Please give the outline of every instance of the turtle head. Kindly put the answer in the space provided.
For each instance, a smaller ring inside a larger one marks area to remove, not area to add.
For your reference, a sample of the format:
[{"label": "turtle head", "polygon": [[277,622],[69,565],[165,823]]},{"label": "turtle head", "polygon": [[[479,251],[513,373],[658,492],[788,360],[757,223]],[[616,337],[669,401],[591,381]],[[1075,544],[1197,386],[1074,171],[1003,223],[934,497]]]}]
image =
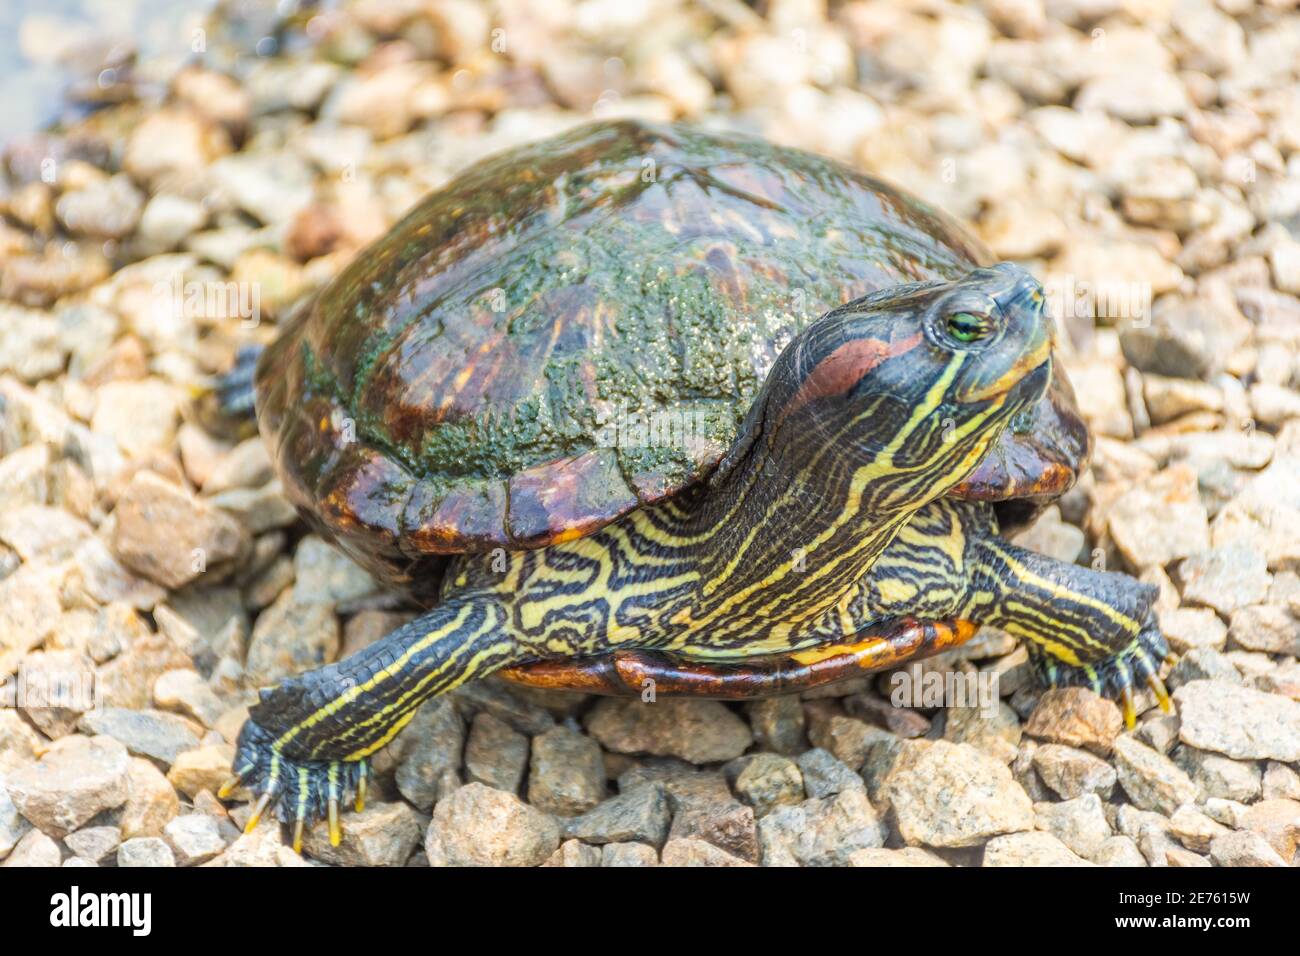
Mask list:
[{"label": "turtle head", "polygon": [[973,470],[1012,417],[1041,398],[1051,378],[1050,336],[1041,287],[1026,270],[1005,263],[975,270],[957,281],[908,284],[882,290],[832,311],[804,331],[786,351],[768,383],[773,386],[764,415],[787,438],[770,446],[783,445],[790,465],[818,460],[817,470],[827,474],[854,474],[877,511],[915,508],[944,494]]}]

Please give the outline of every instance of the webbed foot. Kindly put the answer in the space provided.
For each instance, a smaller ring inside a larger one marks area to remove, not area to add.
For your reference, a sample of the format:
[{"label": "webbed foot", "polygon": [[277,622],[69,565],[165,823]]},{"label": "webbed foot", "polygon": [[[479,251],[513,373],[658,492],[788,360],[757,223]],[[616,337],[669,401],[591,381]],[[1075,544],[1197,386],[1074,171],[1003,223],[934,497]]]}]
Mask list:
[{"label": "webbed foot", "polygon": [[1134,688],[1150,687],[1163,713],[1171,713],[1170,695],[1159,675],[1159,669],[1170,653],[1167,641],[1159,627],[1154,610],[1147,609],[1139,633],[1131,642],[1099,661],[1077,665],[1067,663],[1031,644],[1031,657],[1042,682],[1050,687],[1080,686],[1089,688],[1098,694],[1115,700],[1120,704],[1127,729],[1133,729],[1137,716],[1134,701]]},{"label": "webbed foot", "polygon": [[245,826],[245,833],[252,832],[269,809],[280,822],[293,825],[293,850],[301,852],[304,830],[320,819],[328,819],[330,844],[338,847],[342,837],[339,809],[341,802],[354,795],[357,812],[365,808],[369,768],[367,760],[304,760],[287,757],[277,747],[273,736],[250,718],[241,730],[233,765],[235,776],[222,787],[217,797],[227,800],[240,784],[256,795],[252,813]]}]

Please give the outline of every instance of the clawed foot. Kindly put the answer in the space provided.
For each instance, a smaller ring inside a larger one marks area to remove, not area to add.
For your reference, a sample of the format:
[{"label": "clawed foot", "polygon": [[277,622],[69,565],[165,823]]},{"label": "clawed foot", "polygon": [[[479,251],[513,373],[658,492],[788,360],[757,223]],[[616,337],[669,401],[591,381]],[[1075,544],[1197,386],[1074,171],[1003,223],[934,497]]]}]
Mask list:
[{"label": "clawed foot", "polygon": [[1154,611],[1148,611],[1138,636],[1126,647],[1102,660],[1082,666],[1071,665],[1040,651],[1032,655],[1042,681],[1051,687],[1083,686],[1120,703],[1127,728],[1131,730],[1136,726],[1136,711],[1134,703],[1134,687],[1147,686],[1152,690],[1162,711],[1167,714],[1172,712],[1170,696],[1158,673],[1162,663],[1170,658],[1169,646],[1156,621]]},{"label": "clawed foot", "polygon": [[255,796],[253,811],[245,826],[245,833],[252,832],[269,807],[280,822],[293,824],[293,849],[301,852],[304,829],[319,819],[328,818],[330,845],[338,847],[342,836],[339,814],[340,801],[355,793],[355,807],[358,812],[364,809],[368,781],[369,761],[303,760],[286,757],[274,745],[274,737],[252,720],[248,720],[240,733],[233,767],[235,776],[220,789],[218,797],[226,800],[240,784],[252,791]]}]

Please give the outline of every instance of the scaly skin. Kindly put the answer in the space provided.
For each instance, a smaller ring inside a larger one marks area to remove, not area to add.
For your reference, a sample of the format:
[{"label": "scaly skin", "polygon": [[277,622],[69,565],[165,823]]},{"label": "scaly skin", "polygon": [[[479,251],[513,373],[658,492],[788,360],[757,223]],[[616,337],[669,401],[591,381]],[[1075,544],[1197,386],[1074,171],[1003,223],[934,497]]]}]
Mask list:
[{"label": "scaly skin", "polygon": [[[574,659],[632,647],[721,664],[775,654],[818,654],[878,636],[901,617],[959,623],[950,633],[968,637],[976,623],[996,624],[1029,640],[1043,675],[1053,683],[1082,683],[1122,697],[1135,678],[1151,676],[1166,650],[1150,613],[1153,589],[1122,575],[1095,572],[1027,552],[999,540],[991,506],[943,497],[974,469],[1013,416],[1039,399],[1048,383],[1051,362],[1038,285],[1020,269],[1002,265],[955,283],[901,287],[833,311],[798,337],[780,357],[733,448],[709,483],[665,503],[635,511],[589,536],[526,552],[461,556],[449,569],[441,604],[352,658],[285,681],[254,707],[240,738],[235,770],[260,797],[253,823],[267,805],[298,825],[329,815],[332,839],[338,840],[337,807],[374,752],[392,740],[427,698],[508,666],[536,659]],[[950,339],[948,318],[975,310],[987,318],[991,329],[973,344]]]}]

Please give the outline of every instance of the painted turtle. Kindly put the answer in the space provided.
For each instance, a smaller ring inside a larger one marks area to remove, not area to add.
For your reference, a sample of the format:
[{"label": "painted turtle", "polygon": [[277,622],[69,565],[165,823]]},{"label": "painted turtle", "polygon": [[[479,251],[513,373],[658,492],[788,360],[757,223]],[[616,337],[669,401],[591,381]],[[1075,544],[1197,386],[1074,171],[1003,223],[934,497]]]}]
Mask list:
[{"label": "painted turtle", "polygon": [[1131,687],[1145,681],[1168,703],[1156,672],[1168,649],[1151,612],[1155,589],[1129,577],[1056,561],[1008,544],[998,530],[1069,488],[1087,459],[1090,442],[1063,374],[1054,371],[1041,287],[1019,266],[999,264],[947,217],[893,188],[832,161],[742,136],[620,121],[593,125],[486,160],[425,200],[302,309],[255,365],[256,413],[288,495],[314,527],[379,576],[424,600],[427,612],[356,655],[264,690],[239,738],[235,774],[259,796],[250,827],[268,806],[298,826],[325,815],[337,842],[339,800],[354,789],[364,799],[368,757],[394,737],[426,698],[497,670],[523,683],[607,693],[676,693],[735,698],[792,691],[934,654],[993,624],[1026,639],[1039,674],[1050,685],[1082,684],[1121,698],[1132,722]]}]

